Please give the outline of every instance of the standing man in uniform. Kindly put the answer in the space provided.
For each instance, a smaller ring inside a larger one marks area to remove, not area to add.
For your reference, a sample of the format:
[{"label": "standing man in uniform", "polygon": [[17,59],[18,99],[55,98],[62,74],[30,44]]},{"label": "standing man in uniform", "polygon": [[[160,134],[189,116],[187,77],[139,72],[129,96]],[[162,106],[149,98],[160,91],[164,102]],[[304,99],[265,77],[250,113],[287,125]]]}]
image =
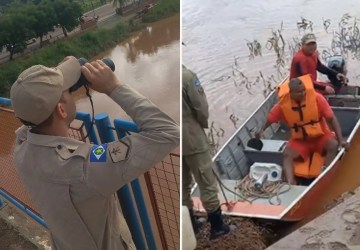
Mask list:
[{"label": "standing man in uniform", "polygon": [[230,231],[230,227],[222,221],[220,202],[218,198],[218,191],[216,178],[213,171],[211,156],[209,150],[209,144],[204,129],[208,127],[208,120],[209,114],[208,109],[208,105],[204,91],[196,75],[184,66],[182,66],[182,139],[183,143],[182,150],[182,189],[183,197],[182,201],[183,205],[188,207],[195,234],[198,232],[198,226],[194,216],[193,207],[193,202],[191,196],[191,190],[193,177],[199,186],[200,192],[200,198],[203,205],[208,214],[208,220],[211,225],[211,232],[210,239],[214,239],[226,234]]},{"label": "standing man in uniform", "polygon": [[[176,123],[147,99],[125,84],[120,82],[110,68],[99,60],[81,66],[76,58],[68,57],[54,69],[40,65],[32,66],[21,73],[11,89],[11,97],[15,114],[24,125],[16,131],[15,160],[18,174],[51,231],[53,249],[60,250],[136,249],[124,217],[121,211],[116,191],[124,185],[143,174],[160,161],[179,144],[179,128]],[[100,145],[91,145],[68,137],[69,124],[74,120],[76,112],[75,100],[68,89],[79,80],[81,73],[85,76],[91,89],[108,95],[129,115],[140,128],[140,132],[129,135],[118,141]]]}]

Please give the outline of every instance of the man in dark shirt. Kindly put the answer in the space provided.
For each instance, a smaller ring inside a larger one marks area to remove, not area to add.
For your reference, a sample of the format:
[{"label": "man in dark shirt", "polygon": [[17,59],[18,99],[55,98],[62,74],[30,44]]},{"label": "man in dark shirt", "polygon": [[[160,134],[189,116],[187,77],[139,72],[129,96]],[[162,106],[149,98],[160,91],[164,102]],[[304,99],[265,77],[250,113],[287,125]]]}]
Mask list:
[{"label": "man in dark shirt", "polygon": [[292,79],[303,75],[310,74],[314,84],[314,88],[319,92],[323,94],[331,94],[335,93],[334,86],[328,83],[324,82],[317,81],[317,71],[326,75],[330,78],[334,79],[334,78],[344,83],[347,79],[345,75],[334,70],[322,64],[319,59],[317,51],[317,47],[316,38],[313,33],[308,33],[303,36],[301,40],[302,46],[301,50],[296,53],[292,60],[290,72],[290,79]]}]

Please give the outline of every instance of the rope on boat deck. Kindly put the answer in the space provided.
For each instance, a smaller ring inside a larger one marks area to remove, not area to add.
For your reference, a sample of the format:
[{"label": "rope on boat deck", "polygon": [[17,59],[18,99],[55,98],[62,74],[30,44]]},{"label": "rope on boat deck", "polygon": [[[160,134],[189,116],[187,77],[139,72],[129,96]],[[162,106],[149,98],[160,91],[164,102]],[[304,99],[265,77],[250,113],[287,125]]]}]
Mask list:
[{"label": "rope on boat deck", "polygon": [[[287,192],[292,188],[289,184],[285,182],[279,181],[272,182],[268,181],[264,183],[262,189],[256,189],[253,184],[257,181],[249,177],[249,175],[245,176],[237,186],[236,186],[234,191],[225,186],[215,171],[213,169],[213,172],[219,184],[220,188],[225,200],[225,205],[230,206],[234,205],[228,200],[224,190],[225,189],[239,198],[238,201],[246,201],[251,203],[260,198],[267,199],[271,205],[281,205],[281,200],[279,195]],[[277,204],[273,203],[272,200],[276,196]],[[236,193],[236,189],[240,190]],[[287,187],[284,190],[283,187]]]},{"label": "rope on boat deck", "polygon": [[226,202],[225,205],[230,206],[231,206],[230,202],[228,200],[224,191],[224,189],[225,189],[239,198],[239,200],[246,201],[250,202],[249,203],[253,202],[249,200],[244,196],[239,193],[237,193],[227,187],[226,187],[217,174],[213,169],[213,172],[219,184],[221,190]]},{"label": "rope on boat deck", "polygon": [[[246,175],[235,189],[238,189],[241,194],[247,198],[244,200],[250,201],[250,203],[260,198],[264,199],[268,199],[269,203],[272,205],[280,205],[281,203],[280,195],[287,192],[291,189],[291,187],[288,183],[280,181],[278,181],[272,182],[268,181],[264,183],[261,189],[258,189],[254,187],[256,180],[255,180]],[[275,203],[272,201],[275,196],[277,203]],[[283,188],[286,187],[285,189]]]}]

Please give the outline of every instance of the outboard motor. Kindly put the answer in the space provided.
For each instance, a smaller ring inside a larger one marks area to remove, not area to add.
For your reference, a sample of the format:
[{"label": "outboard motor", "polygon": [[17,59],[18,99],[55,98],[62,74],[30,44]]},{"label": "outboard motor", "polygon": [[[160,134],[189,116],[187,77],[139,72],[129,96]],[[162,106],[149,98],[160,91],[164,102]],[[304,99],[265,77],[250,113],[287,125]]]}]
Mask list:
[{"label": "outboard motor", "polygon": [[[345,75],[347,74],[346,64],[345,59],[343,56],[339,55],[337,55],[330,57],[328,60],[328,67],[336,71]],[[335,77],[332,77],[328,76],[328,78],[333,86],[338,90],[343,86],[346,85],[346,84],[340,81]]]},{"label": "outboard motor", "polygon": [[345,60],[343,56],[340,55],[336,55],[331,57],[328,59],[328,67],[335,70],[340,73],[343,73],[345,76],[347,72],[344,71],[346,71]]}]

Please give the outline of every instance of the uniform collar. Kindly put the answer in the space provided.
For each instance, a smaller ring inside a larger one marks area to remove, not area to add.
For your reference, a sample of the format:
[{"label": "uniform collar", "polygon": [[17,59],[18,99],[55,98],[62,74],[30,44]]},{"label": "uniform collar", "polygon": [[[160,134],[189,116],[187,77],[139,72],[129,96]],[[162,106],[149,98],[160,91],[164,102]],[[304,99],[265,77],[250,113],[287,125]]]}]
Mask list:
[{"label": "uniform collar", "polygon": [[67,148],[74,149],[83,144],[83,142],[68,137],[54,136],[37,134],[30,132],[30,128],[27,131],[27,141],[32,144],[40,146],[52,147],[56,147],[60,145],[65,145]]}]

